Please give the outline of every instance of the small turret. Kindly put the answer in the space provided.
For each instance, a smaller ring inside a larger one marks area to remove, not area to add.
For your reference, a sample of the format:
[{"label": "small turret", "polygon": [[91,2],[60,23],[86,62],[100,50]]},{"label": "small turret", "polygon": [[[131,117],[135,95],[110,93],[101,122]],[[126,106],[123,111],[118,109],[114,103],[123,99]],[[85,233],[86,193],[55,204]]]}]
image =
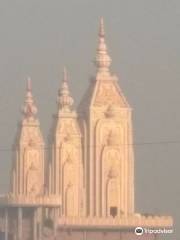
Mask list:
[{"label": "small turret", "polygon": [[59,111],[69,112],[70,111],[72,106],[74,102],[73,98],[70,95],[70,93],[68,83],[68,79],[67,72],[66,68],[64,68],[63,77],[62,85],[58,92],[58,97],[57,102]]},{"label": "small turret", "polygon": [[24,105],[22,109],[22,112],[24,116],[24,119],[29,120],[35,120],[36,118],[37,111],[37,107],[35,105],[34,100],[32,94],[32,87],[31,80],[29,77],[27,81],[26,96]]}]

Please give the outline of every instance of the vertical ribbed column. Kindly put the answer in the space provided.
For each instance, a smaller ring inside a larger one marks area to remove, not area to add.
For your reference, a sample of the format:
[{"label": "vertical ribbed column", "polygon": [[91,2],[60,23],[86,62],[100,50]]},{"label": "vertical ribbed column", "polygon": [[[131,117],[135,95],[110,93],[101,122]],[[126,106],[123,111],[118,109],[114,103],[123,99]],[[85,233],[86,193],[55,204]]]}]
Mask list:
[{"label": "vertical ribbed column", "polygon": [[42,240],[43,225],[43,216],[42,207],[41,207],[36,211],[38,211],[39,223],[38,221],[39,225],[39,235],[38,233],[39,239],[37,240]]},{"label": "vertical ribbed column", "polygon": [[18,207],[18,240],[24,240],[22,239],[22,235],[23,231],[22,233],[23,228],[22,230],[22,224],[23,212],[21,207]]},{"label": "vertical ribbed column", "polygon": [[5,222],[5,240],[8,240],[8,232],[9,226],[8,228],[9,223],[8,219],[9,221],[8,216],[8,208],[5,208],[4,216]]},{"label": "vertical ribbed column", "polygon": [[87,232],[85,230],[83,233],[83,240],[87,240]]},{"label": "vertical ribbed column", "polygon": [[53,226],[54,224],[53,229],[53,233],[55,239],[56,237],[57,223],[58,215],[57,217],[58,213],[58,209],[56,208],[53,209],[54,221],[54,222]]},{"label": "vertical ribbed column", "polygon": [[34,209],[33,218],[33,240],[37,240],[37,209]]}]

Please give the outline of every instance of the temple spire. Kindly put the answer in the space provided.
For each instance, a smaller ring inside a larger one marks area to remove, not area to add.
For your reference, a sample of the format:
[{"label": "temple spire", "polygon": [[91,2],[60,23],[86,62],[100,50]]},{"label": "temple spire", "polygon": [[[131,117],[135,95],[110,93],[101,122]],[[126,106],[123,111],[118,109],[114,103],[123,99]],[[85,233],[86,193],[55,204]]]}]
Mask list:
[{"label": "temple spire", "polygon": [[35,105],[32,93],[32,88],[31,79],[29,76],[27,80],[26,94],[25,101],[22,111],[23,114],[25,119],[32,120],[36,118],[37,111],[37,107]]},{"label": "temple spire", "polygon": [[60,110],[66,111],[70,111],[71,108],[74,102],[74,101],[70,94],[68,83],[68,76],[66,68],[64,66],[63,74],[63,78],[61,87],[58,92],[58,97],[57,101],[59,109]]},{"label": "temple spire", "polygon": [[96,58],[95,62],[97,69],[98,72],[109,72],[109,68],[111,64],[111,59],[109,55],[108,56],[107,48],[105,40],[105,35],[104,22],[103,18],[100,19],[99,36],[99,41],[96,56]]},{"label": "temple spire", "polygon": [[32,89],[32,82],[30,77],[28,77],[27,80],[27,91],[30,91],[31,93]]},{"label": "temple spire", "polygon": [[67,82],[68,80],[68,76],[66,66],[64,66],[63,73],[63,82]]},{"label": "temple spire", "polygon": [[104,21],[103,17],[101,17],[100,22],[99,35],[101,37],[105,37],[105,30],[104,25]]}]

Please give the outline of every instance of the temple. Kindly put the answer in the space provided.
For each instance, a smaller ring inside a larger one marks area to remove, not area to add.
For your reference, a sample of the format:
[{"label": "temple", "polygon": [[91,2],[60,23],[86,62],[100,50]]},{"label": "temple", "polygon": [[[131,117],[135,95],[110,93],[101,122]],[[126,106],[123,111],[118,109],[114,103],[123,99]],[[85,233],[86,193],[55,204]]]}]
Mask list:
[{"label": "temple", "polygon": [[[11,182],[9,194],[0,197],[0,239],[7,240],[67,240],[90,240],[95,239],[118,240],[132,240],[140,239],[135,232],[136,227],[151,229],[162,228],[170,229],[173,225],[172,217],[166,216],[143,215],[135,211],[134,187],[134,155],[132,129],[132,111],[118,83],[118,77],[111,73],[110,67],[112,61],[107,49],[103,19],[101,19],[99,31],[98,44],[95,61],[96,73],[90,83],[76,111],[74,107],[74,101],[69,86],[69,78],[66,68],[64,69],[62,82],[57,94],[57,111],[53,117],[48,146],[46,146],[41,132],[40,125],[37,115],[37,109],[32,92],[31,79],[28,77],[25,101],[22,110],[22,119],[19,124],[13,149],[13,156],[11,176]],[[141,239],[156,239],[156,234],[145,234],[141,234]]]}]

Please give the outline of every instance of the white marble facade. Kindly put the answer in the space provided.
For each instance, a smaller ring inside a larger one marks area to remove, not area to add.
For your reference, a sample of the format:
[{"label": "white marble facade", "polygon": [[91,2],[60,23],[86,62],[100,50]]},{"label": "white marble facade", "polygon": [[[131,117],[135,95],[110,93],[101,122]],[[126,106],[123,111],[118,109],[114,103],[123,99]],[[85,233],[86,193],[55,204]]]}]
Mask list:
[{"label": "white marble facade", "polygon": [[[131,109],[118,83],[118,77],[112,73],[110,69],[111,61],[106,45],[103,19],[101,19],[99,33],[98,44],[95,61],[96,71],[94,78],[90,81],[89,86],[82,99],[76,111],[73,106],[74,101],[69,88],[69,79],[65,68],[64,71],[62,85],[58,91],[57,104],[57,112],[54,116],[53,125],[51,129],[49,145],[45,146],[41,132],[39,120],[37,118],[37,109],[32,95],[31,80],[28,79],[25,102],[22,110],[23,116],[19,126],[14,147],[15,153],[13,161],[11,180],[11,189],[10,194],[6,197],[8,205],[27,206],[34,206],[34,225],[33,229],[34,235],[34,240],[38,239],[37,228],[36,224],[39,220],[41,210],[35,208],[42,208],[44,218],[50,218],[59,226],[64,225],[62,221],[68,222],[72,226],[80,225],[83,229],[83,223],[89,222],[86,227],[94,223],[104,226],[104,229],[109,225],[116,223],[114,226],[118,230],[123,223],[127,227],[138,222],[151,225],[172,226],[172,221],[171,217],[153,217],[147,218],[135,213],[134,202],[134,160]],[[21,224],[19,224],[18,231],[22,239]],[[23,214],[19,218],[22,222]],[[104,234],[104,230],[102,230],[101,234]],[[17,211],[21,213],[21,209]]]}]

